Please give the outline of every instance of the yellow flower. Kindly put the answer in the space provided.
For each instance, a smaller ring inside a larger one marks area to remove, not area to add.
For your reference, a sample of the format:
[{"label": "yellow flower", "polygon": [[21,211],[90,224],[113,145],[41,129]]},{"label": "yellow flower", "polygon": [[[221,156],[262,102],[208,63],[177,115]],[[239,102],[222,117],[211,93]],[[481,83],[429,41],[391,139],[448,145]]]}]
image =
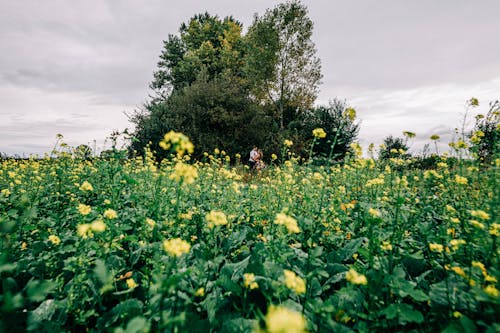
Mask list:
[{"label": "yellow flower", "polygon": [[165,134],[163,140],[159,144],[162,149],[167,150],[171,148],[176,152],[178,156],[182,156],[186,153],[190,154],[194,152],[194,146],[186,135],[173,131],[171,131]]},{"label": "yellow flower", "polygon": [[346,274],[346,280],[354,284],[368,285],[367,284],[367,279],[365,275],[361,274],[360,274],[353,269],[351,268]]},{"label": "yellow flower", "polygon": [[277,306],[271,305],[265,318],[267,333],[306,333],[306,321],[304,317],[298,312],[289,309],[283,306]]},{"label": "yellow flower", "polygon": [[461,239],[452,239],[451,241],[450,239],[450,244],[453,250],[458,250],[459,246],[466,244],[466,241]]},{"label": "yellow flower", "polygon": [[92,186],[88,181],[84,181],[80,187],[80,190],[85,191],[93,191],[93,187]]},{"label": "yellow flower", "polygon": [[187,184],[192,184],[198,176],[198,173],[196,167],[186,164],[182,162],[178,162],[174,167],[174,171],[169,177],[170,179],[174,179],[176,181],[180,183]]},{"label": "yellow flower", "polygon": [[137,287],[138,285],[133,278],[130,278],[126,280],[126,283],[129,289],[132,289]]},{"label": "yellow flower", "polygon": [[199,297],[203,297],[205,294],[205,289],[202,287],[199,288],[199,290],[198,288],[194,294],[194,296]]},{"label": "yellow flower", "polygon": [[288,270],[284,270],[285,282],[286,287],[294,291],[298,294],[304,294],[306,291],[306,286],[305,282],[302,278],[298,276],[292,271]]},{"label": "yellow flower", "polygon": [[430,139],[434,141],[441,139],[440,138],[440,136],[435,134],[431,136]]},{"label": "yellow flower", "polygon": [[146,217],[146,222],[145,220],[146,224],[147,224],[152,228],[154,228],[156,224],[156,223],[153,219],[147,218]]},{"label": "yellow flower", "polygon": [[49,235],[48,240],[54,244],[55,245],[61,244],[60,243],[61,241],[59,237],[55,235]]},{"label": "yellow flower", "polygon": [[392,244],[388,241],[383,241],[380,247],[381,247],[382,250],[387,251],[391,251],[393,249]]},{"label": "yellow flower", "polygon": [[174,238],[176,239],[165,240],[163,243],[163,247],[164,249],[169,255],[177,257],[189,252],[191,247],[189,243],[179,238]]},{"label": "yellow flower", "polygon": [[290,147],[293,145],[293,141],[289,140],[284,140],[284,142],[283,142],[285,146]]},{"label": "yellow flower", "polygon": [[111,203],[112,202],[108,199],[105,199],[104,202],[105,205],[110,205]]},{"label": "yellow flower", "polygon": [[493,285],[488,285],[488,286],[484,288],[484,291],[490,296],[494,298],[500,297],[499,296],[500,294],[497,288]]},{"label": "yellow flower", "polygon": [[83,204],[79,204],[78,207],[78,211],[79,211],[81,215],[88,215],[91,211],[91,207],[87,205]]},{"label": "yellow flower", "polygon": [[443,245],[435,243],[430,243],[429,246],[430,251],[435,252],[441,253],[442,252],[444,248]]},{"label": "yellow flower", "polygon": [[489,214],[481,210],[473,210],[472,209],[471,214],[473,217],[477,217],[482,220],[488,220],[490,218]]},{"label": "yellow flower", "polygon": [[252,273],[245,273],[243,276],[244,280],[244,284],[245,288],[247,288],[251,290],[253,289],[257,289],[259,287],[257,282],[255,280],[255,275]]},{"label": "yellow flower", "polygon": [[497,236],[497,237],[500,236],[500,224],[498,223],[494,223],[490,226],[489,233],[490,235]]},{"label": "yellow flower", "polygon": [[484,229],[485,227],[486,226],[482,223],[476,220],[471,220],[469,221],[471,225],[479,229]]},{"label": "yellow flower", "polygon": [[451,270],[455,272],[458,275],[465,278],[466,277],[466,273],[465,272],[461,267],[455,266],[450,268],[452,269]]},{"label": "yellow flower", "polygon": [[90,237],[93,235],[91,229],[90,224],[81,224],[77,226],[77,234],[81,237],[85,239],[85,238]]},{"label": "yellow flower", "polygon": [[274,154],[271,154],[271,159],[274,160],[272,161],[277,160],[277,158],[278,158],[276,154],[272,153]]},{"label": "yellow flower", "polygon": [[373,217],[379,217],[381,216],[381,212],[379,210],[372,208],[371,207],[368,211],[369,214]]},{"label": "yellow flower", "polygon": [[0,192],[1,193],[6,197],[8,197],[11,193],[9,189],[2,189]]},{"label": "yellow flower", "polygon": [[455,175],[455,182],[458,184],[466,185],[468,182],[467,178],[459,176],[460,175]]},{"label": "yellow flower", "polygon": [[102,220],[98,219],[91,223],[90,226],[91,230],[95,232],[101,232],[105,231],[106,227],[105,223]]},{"label": "yellow flower", "polygon": [[292,217],[285,215],[287,214],[282,213],[278,213],[274,222],[276,224],[280,225],[284,225],[290,233],[299,233],[300,231],[296,220]]},{"label": "yellow flower", "polygon": [[227,225],[228,223],[226,216],[223,212],[219,211],[212,211],[206,215],[206,221],[208,222],[208,226],[209,228],[213,228],[214,226],[218,226]]},{"label": "yellow flower", "polygon": [[325,133],[324,129],[320,128],[317,128],[313,130],[312,133],[315,138],[325,138],[326,136],[326,131]]},{"label": "yellow flower", "polygon": [[370,187],[376,185],[383,185],[384,183],[384,177],[378,177],[367,181],[365,186],[368,187]]},{"label": "yellow flower", "polygon": [[114,219],[118,217],[116,211],[112,209],[108,209],[103,213],[104,217],[110,219]]},{"label": "yellow flower", "polygon": [[354,108],[350,107],[347,107],[344,112],[344,116],[351,120],[352,122],[355,119],[356,115],[356,110]]},{"label": "yellow flower", "polygon": [[27,249],[27,243],[26,242],[22,242],[21,246],[21,250],[23,251]]}]

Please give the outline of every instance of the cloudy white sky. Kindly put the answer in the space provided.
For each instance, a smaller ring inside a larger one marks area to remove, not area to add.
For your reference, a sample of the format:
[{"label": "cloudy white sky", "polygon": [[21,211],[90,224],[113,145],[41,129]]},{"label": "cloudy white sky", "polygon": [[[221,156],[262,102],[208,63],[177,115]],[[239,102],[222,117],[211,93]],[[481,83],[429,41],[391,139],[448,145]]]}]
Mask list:
[{"label": "cloudy white sky", "polygon": [[[62,133],[69,145],[89,144],[103,150],[106,137],[115,129],[133,128],[126,115],[145,102],[148,96],[148,87],[164,40],[194,14],[207,11],[221,17],[232,15],[248,27],[255,13],[261,13],[280,2],[267,0],[213,0],[209,1],[193,0],[174,1],[160,0],[44,0],[0,0],[0,125],[0,152],[19,155],[42,154],[51,150],[57,133]],[[379,144],[388,135],[400,136],[403,130],[417,132],[412,148],[418,152],[432,134],[440,134],[443,142],[448,140],[463,116],[465,101],[472,97],[478,98],[482,106],[472,113],[486,112],[488,102],[500,98],[500,0],[467,0],[306,0],[305,4],[315,25],[313,37],[322,61],[323,82],[317,103],[326,103],[334,97],[344,99],[357,110],[361,121],[360,142],[365,146],[372,142]]]}]

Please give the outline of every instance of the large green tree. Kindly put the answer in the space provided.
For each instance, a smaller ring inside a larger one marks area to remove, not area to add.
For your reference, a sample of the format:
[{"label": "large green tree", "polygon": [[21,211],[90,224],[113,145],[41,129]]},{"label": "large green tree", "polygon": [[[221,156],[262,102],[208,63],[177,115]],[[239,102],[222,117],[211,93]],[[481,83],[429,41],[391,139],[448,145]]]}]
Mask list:
[{"label": "large green tree", "polygon": [[321,77],[320,59],[316,55],[316,49],[312,39],[313,22],[308,16],[307,8],[298,1],[291,1],[280,4],[271,10],[267,10],[263,16],[255,16],[254,22],[250,28],[246,37],[249,48],[246,58],[246,70],[253,83],[253,94],[260,103],[266,105],[271,112],[281,131],[302,112],[312,107],[317,95]]},{"label": "large green tree", "polygon": [[312,132],[315,128],[322,128],[326,133],[326,137],[317,140],[313,150],[317,155],[328,158],[338,160],[343,159],[350,149],[350,145],[356,140],[359,130],[359,124],[355,118],[355,112],[345,101],[337,99],[332,99],[327,106],[322,105],[305,111],[301,117],[298,127],[303,137],[302,142],[304,142],[304,151],[311,143],[313,139]]},{"label": "large green tree", "polygon": [[237,77],[242,77],[241,70],[243,63],[244,44],[241,33],[242,27],[241,23],[231,17],[221,18],[205,13],[196,15],[187,22],[182,24],[177,35],[170,34],[164,44],[153,80],[150,86],[162,99],[166,99],[172,91],[179,90],[193,83],[203,70],[211,79],[221,74],[227,74]]}]

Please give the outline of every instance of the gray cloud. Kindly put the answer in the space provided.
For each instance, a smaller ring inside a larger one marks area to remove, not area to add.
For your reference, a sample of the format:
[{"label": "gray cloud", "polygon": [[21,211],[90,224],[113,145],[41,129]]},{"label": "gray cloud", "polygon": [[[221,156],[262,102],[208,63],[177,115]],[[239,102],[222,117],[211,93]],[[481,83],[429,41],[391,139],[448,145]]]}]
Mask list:
[{"label": "gray cloud", "polygon": [[[50,0],[46,1],[21,0],[0,2],[0,41],[3,53],[0,64],[0,129],[9,135],[0,135],[0,150],[27,152],[38,145],[28,144],[22,147],[11,138],[22,139],[25,127],[47,140],[59,132],[79,133],[74,143],[94,139],[102,140],[115,128],[131,127],[122,111],[131,111],[148,99],[148,87],[164,40],[171,34],[176,34],[180,25],[195,14],[207,11],[221,17],[232,15],[247,27],[252,23],[254,13],[262,13],[280,1],[261,0],[240,2],[224,0],[209,1],[187,0],[175,5],[162,0],[140,1],[132,0],[116,1]],[[417,131],[416,147],[426,141],[419,137],[440,130],[445,138],[446,128],[452,130],[467,98],[475,96],[483,102],[500,97],[500,45],[499,0],[485,0],[473,2],[450,0],[422,0],[418,1],[380,0],[326,1],[306,0],[310,15],[315,25],[313,37],[321,59],[324,77],[318,102],[322,104],[335,97],[344,98],[355,107],[363,121],[360,137],[363,142],[380,142],[385,135],[398,133],[402,130]],[[61,119],[61,128],[54,125],[56,119]]]}]

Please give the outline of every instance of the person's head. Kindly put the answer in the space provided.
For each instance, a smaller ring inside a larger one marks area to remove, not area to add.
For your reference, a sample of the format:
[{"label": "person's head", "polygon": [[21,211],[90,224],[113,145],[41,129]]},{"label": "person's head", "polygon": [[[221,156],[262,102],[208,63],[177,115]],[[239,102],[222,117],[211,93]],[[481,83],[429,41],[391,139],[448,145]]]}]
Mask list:
[{"label": "person's head", "polygon": [[259,147],[255,146],[254,145],[253,150],[257,151],[259,149],[257,148]]}]

